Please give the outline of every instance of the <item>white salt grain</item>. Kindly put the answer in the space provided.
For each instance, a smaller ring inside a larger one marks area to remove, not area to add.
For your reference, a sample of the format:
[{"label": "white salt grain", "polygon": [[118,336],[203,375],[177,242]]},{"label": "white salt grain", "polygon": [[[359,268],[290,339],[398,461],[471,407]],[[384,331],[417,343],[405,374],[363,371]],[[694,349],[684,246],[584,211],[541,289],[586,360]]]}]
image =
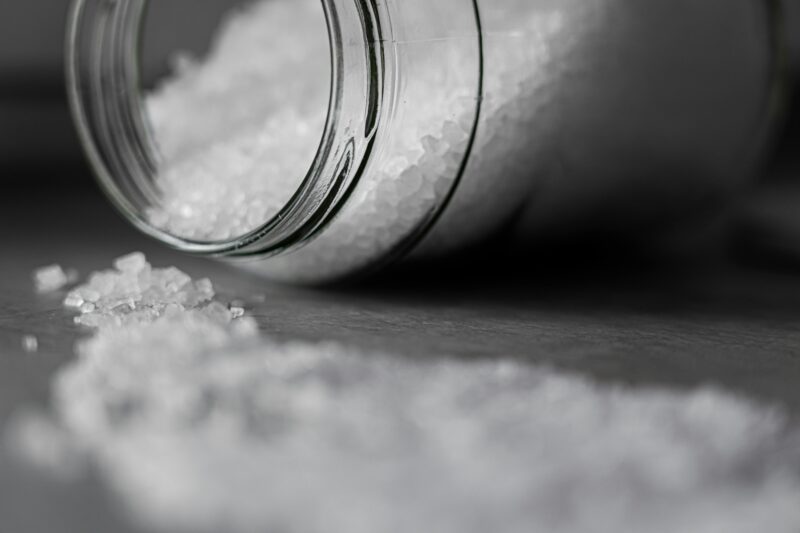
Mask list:
[{"label": "white salt grain", "polygon": [[210,281],[206,279],[195,282],[186,274],[175,268],[154,269],[147,261],[143,253],[138,252],[117,259],[114,263],[115,269],[92,274],[87,284],[75,288],[67,296],[64,303],[66,307],[77,309],[81,312],[75,322],[90,327],[114,326],[151,320],[159,317],[168,309],[181,308],[194,308],[211,303],[215,295]]},{"label": "white salt grain", "polygon": [[73,271],[65,272],[60,265],[56,264],[41,268],[35,271],[33,276],[36,289],[38,293],[46,293],[58,291],[77,279],[77,272]]},{"label": "white salt grain", "polygon": [[71,293],[67,295],[64,301],[64,306],[71,308],[79,308],[83,306],[84,302],[83,298],[79,294],[75,293]]},{"label": "white salt grain", "polygon": [[39,345],[38,338],[33,335],[25,335],[22,339],[22,346],[24,351],[28,353],[34,353],[38,352]]},{"label": "white salt grain", "polygon": [[114,262],[114,267],[121,272],[137,274],[143,271],[147,266],[145,255],[140,252],[136,252],[119,258]]},{"label": "white salt grain", "polygon": [[[462,361],[445,357],[408,357],[356,350],[336,344],[277,343],[260,336],[253,318],[233,319],[239,312],[204,296],[214,293],[210,283],[191,282],[167,289],[165,281],[178,273],[171,269],[153,269],[148,282],[137,282],[130,272],[114,271],[99,278],[116,287],[98,301],[96,310],[81,315],[81,324],[96,328],[93,336],[79,345],[76,361],[60,373],[53,385],[54,408],[49,421],[18,422],[13,442],[29,459],[49,469],[54,457],[62,464],[80,464],[87,457],[141,524],[157,531],[304,532],[347,531],[351,533],[434,531],[441,533],[528,532],[577,533],[718,533],[795,533],[800,527],[800,439],[783,412],[711,389],[683,392],[631,389],[599,384],[511,360]],[[120,310],[110,302],[132,297],[134,306]],[[58,435],[46,448],[34,441],[44,435]]]}]

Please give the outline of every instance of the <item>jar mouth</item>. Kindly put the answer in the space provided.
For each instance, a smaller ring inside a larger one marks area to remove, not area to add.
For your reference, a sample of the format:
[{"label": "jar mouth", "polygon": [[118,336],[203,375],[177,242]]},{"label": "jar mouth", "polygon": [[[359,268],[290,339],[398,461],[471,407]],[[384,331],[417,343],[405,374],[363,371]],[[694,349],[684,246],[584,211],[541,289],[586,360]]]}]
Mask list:
[{"label": "jar mouth", "polygon": [[311,163],[302,179],[286,197],[286,201],[262,220],[251,221],[252,226],[228,236],[197,237],[168,229],[152,215],[163,207],[164,195],[159,175],[163,157],[147,114],[141,82],[141,51],[144,22],[149,0],[123,0],[111,3],[101,0],[74,0],[69,19],[67,65],[68,86],[71,106],[81,139],[102,189],[122,214],[143,232],[181,251],[211,256],[240,256],[277,254],[300,245],[315,235],[338,211],[357,184],[360,171],[372,148],[377,119],[384,96],[382,54],[369,43],[380,42],[378,13],[353,0],[320,0],[326,23],[330,63],[330,83],[322,132]]}]

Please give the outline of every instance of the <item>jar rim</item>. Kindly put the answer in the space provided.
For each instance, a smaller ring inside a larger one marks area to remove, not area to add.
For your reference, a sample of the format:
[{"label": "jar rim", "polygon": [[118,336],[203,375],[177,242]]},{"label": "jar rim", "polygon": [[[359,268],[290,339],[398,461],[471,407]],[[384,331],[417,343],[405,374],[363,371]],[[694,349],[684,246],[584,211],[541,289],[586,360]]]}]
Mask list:
[{"label": "jar rim", "polygon": [[120,212],[142,232],[181,251],[202,255],[229,257],[278,254],[297,246],[311,238],[331,220],[352,193],[371,152],[387,88],[384,83],[385,58],[382,47],[369,45],[381,41],[383,22],[372,3],[347,0],[321,0],[327,25],[331,62],[331,82],[325,126],[312,164],[296,191],[280,211],[253,231],[221,241],[196,241],[176,235],[152,224],[144,214],[158,196],[154,182],[157,172],[154,140],[146,125],[139,83],[137,52],[141,43],[144,14],[150,0],[122,0],[111,4],[97,0],[73,0],[68,21],[66,67],[70,105],[80,138],[101,188]]}]

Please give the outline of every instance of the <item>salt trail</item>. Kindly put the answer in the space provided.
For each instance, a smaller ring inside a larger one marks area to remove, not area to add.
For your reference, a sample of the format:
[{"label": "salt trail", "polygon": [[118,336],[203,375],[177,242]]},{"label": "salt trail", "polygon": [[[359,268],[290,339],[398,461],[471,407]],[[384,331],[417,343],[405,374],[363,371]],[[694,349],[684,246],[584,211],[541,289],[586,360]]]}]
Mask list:
[{"label": "salt trail", "polygon": [[800,440],[795,427],[780,409],[760,405],[711,388],[679,392],[608,385],[511,360],[463,361],[436,354],[391,354],[360,350],[334,343],[276,342],[260,334],[255,320],[216,300],[210,280],[195,280],[174,268],[153,268],[140,253],[115,261],[116,268],[95,273],[67,299],[93,304],[92,310],[80,306],[78,321],[92,329],[92,335],[77,346],[77,358],[53,381],[51,413],[18,418],[10,437],[16,448],[35,464],[54,471],[85,464],[93,465],[139,523],[158,532],[346,532],[357,533],[427,531],[462,533],[545,531],[555,533],[717,533],[795,533],[800,526]]}]

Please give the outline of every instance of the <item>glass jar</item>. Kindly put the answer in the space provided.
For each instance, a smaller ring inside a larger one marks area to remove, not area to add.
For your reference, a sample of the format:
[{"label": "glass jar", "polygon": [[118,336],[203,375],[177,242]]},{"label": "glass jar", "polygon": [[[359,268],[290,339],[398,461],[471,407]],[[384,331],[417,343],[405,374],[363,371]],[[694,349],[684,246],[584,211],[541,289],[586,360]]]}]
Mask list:
[{"label": "glass jar", "polygon": [[[308,283],[325,282],[370,271],[400,259],[444,255],[510,231],[522,245],[532,246],[543,233],[606,228],[655,236],[716,211],[747,183],[763,156],[779,110],[784,59],[778,2],[764,0],[271,0],[285,10],[317,10],[324,15],[330,71],[306,82],[325,86],[325,119],[310,126],[319,130],[313,144],[302,142],[313,155],[307,168],[272,168],[271,173],[296,175],[295,187],[277,194],[265,180],[253,191],[227,178],[202,192],[186,181],[165,185],[165,160],[141,84],[140,54],[147,0],[75,0],[70,21],[68,67],[72,104],[83,142],[102,186],[119,209],[142,231],[182,251],[238,261],[246,268],[275,279]],[[272,34],[302,18],[271,13],[262,20],[280,21],[256,34]],[[187,224],[204,218],[234,222],[194,234]],[[316,57],[298,52],[304,45],[277,48],[271,43],[272,54],[297,55],[299,65]],[[250,210],[264,195],[281,199],[274,211]],[[163,213],[177,187],[184,198],[177,215]],[[225,199],[217,205],[185,203],[189,194]],[[207,161],[201,173],[212,180],[216,163]],[[263,109],[252,99],[239,110]],[[255,54],[251,61],[274,62],[275,58]],[[258,158],[251,152],[237,147],[237,156]],[[303,90],[293,85],[276,99]],[[195,151],[207,158],[218,148]],[[265,95],[275,89],[262,80]],[[240,37],[254,29],[239,26]],[[196,110],[200,118],[214,106]],[[282,146],[279,133],[269,140]],[[250,160],[240,167],[257,168]]]}]

